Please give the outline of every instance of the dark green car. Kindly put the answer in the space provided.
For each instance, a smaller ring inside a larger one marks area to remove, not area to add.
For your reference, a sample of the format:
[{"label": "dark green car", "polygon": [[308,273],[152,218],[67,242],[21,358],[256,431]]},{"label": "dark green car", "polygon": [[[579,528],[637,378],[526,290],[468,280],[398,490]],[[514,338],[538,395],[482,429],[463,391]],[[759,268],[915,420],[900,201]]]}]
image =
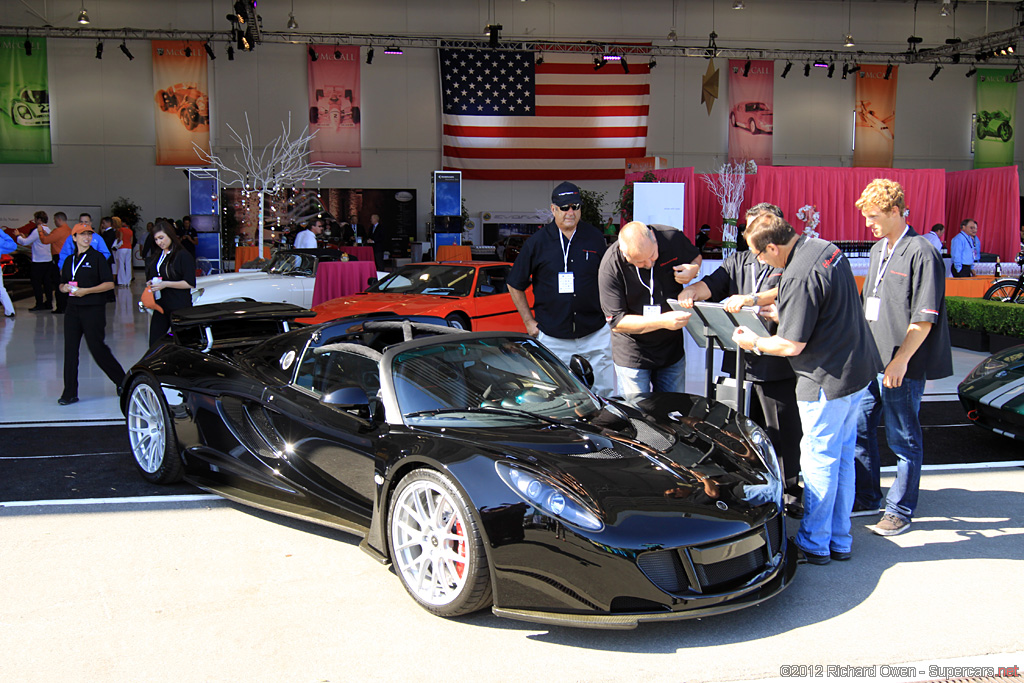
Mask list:
[{"label": "dark green car", "polygon": [[1024,440],[1024,344],[1003,350],[990,356],[971,371],[958,387],[958,395],[969,419],[979,425],[995,432],[1015,439]]}]

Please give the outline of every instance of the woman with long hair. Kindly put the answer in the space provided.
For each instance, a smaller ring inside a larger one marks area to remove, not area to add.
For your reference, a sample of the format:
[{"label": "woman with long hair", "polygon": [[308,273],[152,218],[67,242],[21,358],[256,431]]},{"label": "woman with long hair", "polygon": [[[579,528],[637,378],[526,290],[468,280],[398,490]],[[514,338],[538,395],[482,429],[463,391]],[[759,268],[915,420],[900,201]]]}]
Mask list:
[{"label": "woman with long hair", "polygon": [[170,329],[170,316],[173,311],[191,306],[191,289],[195,287],[195,262],[193,256],[182,246],[175,230],[167,221],[162,220],[157,222],[152,234],[155,243],[159,251],[151,256],[146,267],[147,283],[164,312],[154,311],[151,321],[149,337],[150,348],[164,340]]}]

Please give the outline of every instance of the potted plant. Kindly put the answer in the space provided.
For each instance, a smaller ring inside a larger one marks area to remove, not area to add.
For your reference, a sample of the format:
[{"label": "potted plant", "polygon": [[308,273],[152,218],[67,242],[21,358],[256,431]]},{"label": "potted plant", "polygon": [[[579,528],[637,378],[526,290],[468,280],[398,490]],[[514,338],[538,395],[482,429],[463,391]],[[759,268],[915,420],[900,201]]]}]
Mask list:
[{"label": "potted plant", "polygon": [[[613,206],[614,212],[620,214],[621,225],[624,225],[633,219],[634,192],[634,182],[628,182],[623,185],[620,191],[618,198]],[[650,171],[646,171],[639,182],[659,182],[656,176]]]},{"label": "potted plant", "polygon": [[963,297],[946,297],[946,303],[951,345],[978,351],[996,351],[1024,343],[1024,307],[1019,304],[991,301],[983,299]]},{"label": "potted plant", "polygon": [[134,230],[141,218],[141,207],[125,197],[118,197],[110,204],[110,214],[121,219],[122,223]]}]

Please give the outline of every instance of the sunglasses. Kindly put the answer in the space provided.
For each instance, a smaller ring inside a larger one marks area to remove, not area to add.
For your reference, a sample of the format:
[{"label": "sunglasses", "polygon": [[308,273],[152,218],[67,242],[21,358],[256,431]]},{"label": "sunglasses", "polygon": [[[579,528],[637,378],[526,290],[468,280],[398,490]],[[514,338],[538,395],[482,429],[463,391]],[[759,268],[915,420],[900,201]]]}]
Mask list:
[{"label": "sunglasses", "polygon": [[579,211],[581,207],[581,203],[577,203],[573,204],[569,204],[558,206],[559,210],[562,212],[567,212],[571,210]]}]

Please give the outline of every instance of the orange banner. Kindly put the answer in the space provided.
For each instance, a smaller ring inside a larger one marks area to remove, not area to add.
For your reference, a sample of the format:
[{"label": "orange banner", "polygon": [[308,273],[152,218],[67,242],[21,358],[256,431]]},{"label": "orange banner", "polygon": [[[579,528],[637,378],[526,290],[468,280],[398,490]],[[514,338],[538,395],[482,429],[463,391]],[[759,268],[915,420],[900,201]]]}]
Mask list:
[{"label": "orange banner", "polygon": [[156,115],[157,151],[156,164],[161,165],[206,165],[196,153],[193,143],[208,151],[210,144],[209,96],[207,72],[207,55],[200,41],[151,41],[152,49]]},{"label": "orange banner", "polygon": [[892,168],[893,162],[895,106],[898,66],[893,65],[859,65],[860,69],[856,74],[855,115],[855,132],[853,162],[853,167],[877,167]]},{"label": "orange banner", "polygon": [[350,167],[361,167],[360,64],[360,46],[309,45],[307,52],[312,51],[316,58],[307,55],[309,99],[309,130],[316,133],[310,143],[310,160],[327,162]]}]

